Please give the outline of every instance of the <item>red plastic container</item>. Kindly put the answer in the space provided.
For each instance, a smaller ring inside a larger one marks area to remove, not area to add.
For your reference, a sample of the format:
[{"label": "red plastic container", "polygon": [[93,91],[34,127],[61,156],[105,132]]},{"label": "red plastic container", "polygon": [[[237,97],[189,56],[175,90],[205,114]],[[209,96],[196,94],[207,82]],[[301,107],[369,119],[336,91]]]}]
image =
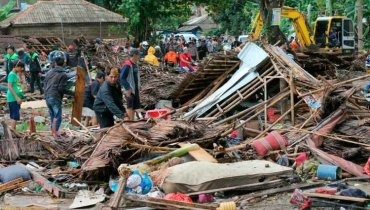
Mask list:
[{"label": "red plastic container", "polygon": [[252,146],[260,156],[265,156],[269,151],[278,150],[287,146],[288,144],[288,142],[286,138],[276,131],[271,131],[266,137],[259,139],[256,140],[252,142]]},{"label": "red plastic container", "polygon": [[155,109],[153,110],[148,110],[146,113],[145,118],[160,118],[164,119],[169,120],[171,119],[171,115],[167,115],[163,117],[162,116],[170,112],[170,110],[168,109]]}]

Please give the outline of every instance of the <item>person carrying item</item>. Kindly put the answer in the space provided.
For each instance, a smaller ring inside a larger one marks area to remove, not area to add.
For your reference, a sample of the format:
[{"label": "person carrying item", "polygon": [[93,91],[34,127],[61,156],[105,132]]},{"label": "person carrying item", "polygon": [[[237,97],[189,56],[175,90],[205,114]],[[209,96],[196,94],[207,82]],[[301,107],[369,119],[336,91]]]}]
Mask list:
[{"label": "person carrying item", "polygon": [[5,62],[5,66],[6,74],[5,81],[7,81],[7,78],[9,74],[12,70],[13,66],[13,61],[15,61],[19,59],[19,57],[15,50],[14,46],[10,45],[8,45],[5,49],[7,53],[7,55],[6,53],[2,59],[0,59],[0,62]]},{"label": "person carrying item", "polygon": [[15,60],[11,65],[13,70],[9,73],[8,78],[8,88],[6,97],[9,108],[10,116],[10,126],[14,131],[16,128],[16,122],[20,120],[20,108],[24,94],[22,88],[21,82],[18,75],[19,74],[23,71],[24,71],[25,65],[21,60]]},{"label": "person carrying item", "polygon": [[139,69],[137,63],[138,62],[140,58],[140,54],[138,50],[134,48],[129,52],[130,57],[129,59],[125,61],[122,68],[121,69],[120,80],[122,87],[123,85],[126,100],[127,104],[127,113],[129,120],[133,121],[134,119],[135,114],[135,110],[140,108],[140,98],[139,94],[140,86],[140,80]]},{"label": "person carrying item", "polygon": [[68,89],[68,85],[67,81],[68,81],[67,75],[63,67],[65,63],[65,59],[63,51],[55,51],[53,57],[53,61],[52,61],[55,65],[46,75],[44,81],[44,96],[49,111],[51,128],[51,132],[54,137],[60,137],[59,129],[62,121],[62,102],[64,94],[73,95],[72,91]]},{"label": "person carrying item", "polygon": [[97,121],[95,112],[93,111],[93,107],[96,96],[101,86],[105,80],[105,73],[101,71],[98,71],[96,75],[95,80],[89,85],[85,87],[84,96],[84,102],[82,112],[83,114],[86,118],[85,122],[85,126],[88,126],[89,122],[89,118],[91,121],[92,126],[97,125]]},{"label": "person carrying item", "polygon": [[43,90],[41,84],[41,63],[38,54],[35,50],[34,47],[29,45],[26,48],[30,56],[29,67],[30,74],[31,78],[30,83],[30,92],[33,93],[35,84],[35,82],[40,91],[40,94],[43,94]]},{"label": "person carrying item", "polygon": [[106,72],[106,79],[100,87],[95,99],[93,106],[100,128],[110,127],[114,125],[114,115],[118,118],[124,120],[125,110],[123,106],[123,97],[121,87],[118,81],[119,79],[119,68],[112,68]]},{"label": "person carrying item", "polygon": [[145,56],[144,61],[155,66],[159,66],[160,65],[157,57],[154,55],[156,50],[154,49],[156,48],[150,47],[149,47],[147,55]]}]

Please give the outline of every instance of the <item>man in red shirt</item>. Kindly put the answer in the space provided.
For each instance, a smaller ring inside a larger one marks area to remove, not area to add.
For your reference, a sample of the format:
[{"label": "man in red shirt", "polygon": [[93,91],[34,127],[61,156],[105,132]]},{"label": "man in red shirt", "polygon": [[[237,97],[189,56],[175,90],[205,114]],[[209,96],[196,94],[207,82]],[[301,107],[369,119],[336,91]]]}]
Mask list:
[{"label": "man in red shirt", "polygon": [[192,62],[193,62],[192,58],[187,48],[188,47],[184,47],[183,49],[183,53],[181,53],[179,57],[180,59],[179,68],[180,66],[183,70],[187,71],[192,72],[195,70],[193,66],[192,67]]}]

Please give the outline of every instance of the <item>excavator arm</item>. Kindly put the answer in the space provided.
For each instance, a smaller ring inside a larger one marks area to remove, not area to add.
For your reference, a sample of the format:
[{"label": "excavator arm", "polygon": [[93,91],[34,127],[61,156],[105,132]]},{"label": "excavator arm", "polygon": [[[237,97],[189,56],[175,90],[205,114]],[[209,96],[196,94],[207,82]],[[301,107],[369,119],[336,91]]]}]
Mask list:
[{"label": "excavator arm", "polygon": [[[301,45],[305,48],[314,45],[313,36],[312,37],[312,32],[303,14],[296,9],[290,7],[284,6],[282,9],[281,16],[290,19],[292,23],[295,30],[296,35],[299,40]],[[261,16],[260,13],[257,13],[252,26],[251,37],[251,41],[256,41],[259,37],[263,27],[263,21]]]}]

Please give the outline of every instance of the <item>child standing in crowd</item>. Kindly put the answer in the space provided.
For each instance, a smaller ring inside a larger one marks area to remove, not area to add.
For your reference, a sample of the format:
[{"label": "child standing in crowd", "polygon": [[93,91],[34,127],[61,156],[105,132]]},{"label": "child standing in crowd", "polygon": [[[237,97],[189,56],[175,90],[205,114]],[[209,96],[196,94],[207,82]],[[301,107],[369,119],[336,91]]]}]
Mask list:
[{"label": "child standing in crowd", "polygon": [[9,107],[10,115],[10,126],[14,131],[16,128],[16,122],[21,119],[20,118],[20,108],[24,94],[22,88],[21,80],[19,78],[18,74],[23,72],[25,67],[24,63],[20,60],[15,60],[17,61],[13,61],[12,67],[13,67],[11,72],[9,73],[8,78],[8,89],[6,99],[7,97],[7,102]]}]

